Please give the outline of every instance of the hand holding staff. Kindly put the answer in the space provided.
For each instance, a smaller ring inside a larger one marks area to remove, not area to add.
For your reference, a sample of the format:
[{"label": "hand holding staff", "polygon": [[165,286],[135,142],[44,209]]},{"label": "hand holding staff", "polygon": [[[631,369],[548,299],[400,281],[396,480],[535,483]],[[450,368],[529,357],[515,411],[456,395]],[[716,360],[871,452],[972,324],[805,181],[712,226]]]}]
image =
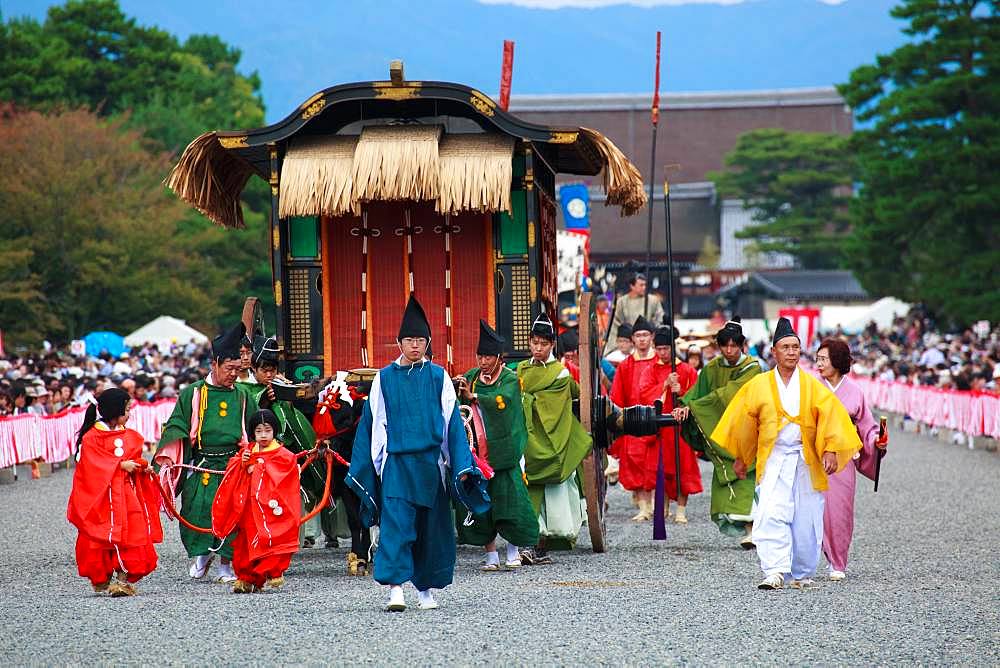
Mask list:
[{"label": "hand holding staff", "polygon": [[888,442],[887,426],[887,417],[881,416],[879,420],[879,435],[876,444],[876,457],[874,483],[874,492],[878,491],[880,475],[880,468],[882,459],[884,455],[886,446]]}]

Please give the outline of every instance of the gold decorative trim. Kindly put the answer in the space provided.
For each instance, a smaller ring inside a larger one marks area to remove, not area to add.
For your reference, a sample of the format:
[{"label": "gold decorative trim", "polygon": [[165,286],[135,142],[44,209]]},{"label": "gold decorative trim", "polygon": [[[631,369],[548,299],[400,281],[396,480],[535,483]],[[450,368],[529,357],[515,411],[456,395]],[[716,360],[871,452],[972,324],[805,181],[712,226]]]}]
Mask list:
[{"label": "gold decorative trim", "polygon": [[321,112],[324,108],[326,104],[326,98],[319,98],[303,110],[301,117],[304,120],[309,120]]},{"label": "gold decorative trim", "polygon": [[473,91],[470,100],[470,104],[478,111],[484,115],[491,117],[495,114],[496,104],[491,98],[478,91]]},{"label": "gold decorative trim", "polygon": [[408,100],[417,98],[422,87],[422,82],[406,82],[401,85],[395,85],[390,81],[377,81],[372,83],[373,90],[376,99],[386,99],[396,101]]},{"label": "gold decorative trim", "polygon": [[274,288],[275,302],[276,306],[281,307],[282,305],[282,285],[280,280],[274,282]]},{"label": "gold decorative trim", "polygon": [[226,149],[244,148],[248,147],[248,137],[244,135],[245,136],[227,137],[218,137],[218,141],[221,146]]},{"label": "gold decorative trim", "polygon": [[528,245],[530,248],[534,248],[536,243],[535,232],[535,225],[529,221],[528,226]]},{"label": "gold decorative trim", "polygon": [[305,110],[315,102],[324,96],[322,91],[316,93],[300,105],[300,110]]},{"label": "gold decorative trim", "polygon": [[532,276],[530,279],[530,297],[532,301],[537,301],[537,284],[536,277]]},{"label": "gold decorative trim", "polygon": [[280,248],[280,234],[278,226],[274,226],[272,232],[272,241],[273,249],[276,251]]},{"label": "gold decorative trim", "polygon": [[270,173],[269,182],[273,188],[278,185],[277,159],[278,153],[276,145],[272,143],[269,145]]},{"label": "gold decorative trim", "polygon": [[550,136],[549,143],[564,144],[571,144],[577,141],[579,133],[575,131],[553,131]]},{"label": "gold decorative trim", "polygon": [[271,185],[271,192],[273,196],[277,196],[278,194],[278,186],[276,185]]}]

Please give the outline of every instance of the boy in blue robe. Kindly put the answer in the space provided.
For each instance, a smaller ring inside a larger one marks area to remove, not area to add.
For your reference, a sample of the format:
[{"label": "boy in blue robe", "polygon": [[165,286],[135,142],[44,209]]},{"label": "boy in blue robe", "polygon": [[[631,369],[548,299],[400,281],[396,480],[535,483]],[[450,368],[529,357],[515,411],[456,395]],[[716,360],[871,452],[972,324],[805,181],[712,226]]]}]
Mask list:
[{"label": "boy in blue robe", "polygon": [[360,498],[362,519],[366,526],[380,525],[379,544],[374,563],[374,580],[390,587],[387,611],[403,611],[406,607],[401,586],[409,580],[417,589],[419,609],[438,608],[430,589],[440,589],[452,583],[456,558],[456,545],[450,495],[454,496],[474,514],[485,514],[490,507],[485,478],[475,465],[459,411],[454,386],[442,367],[427,360],[426,354],[430,339],[430,327],[422,308],[411,293],[397,339],[401,355],[376,375],[356,433],[347,481]]}]

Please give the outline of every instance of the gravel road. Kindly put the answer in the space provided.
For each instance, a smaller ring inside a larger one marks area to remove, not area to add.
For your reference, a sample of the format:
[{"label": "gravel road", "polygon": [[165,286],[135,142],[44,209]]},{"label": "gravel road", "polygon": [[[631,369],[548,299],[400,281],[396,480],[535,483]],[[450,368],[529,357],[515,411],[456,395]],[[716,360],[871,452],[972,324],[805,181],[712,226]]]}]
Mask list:
[{"label": "gravel road", "polygon": [[[417,611],[413,589],[406,589],[411,608],[401,615],[381,612],[385,591],[369,579],[350,578],[344,574],[345,549],[301,550],[287,574],[288,584],[282,592],[235,596],[223,585],[190,581],[175,523],[166,523],[158,570],[142,582],[136,598],[110,599],[92,594],[88,583],[76,574],[73,552],[75,530],[64,519],[72,472],[0,486],[0,654],[7,664],[388,664],[627,665],[650,664],[951,664],[995,666],[1000,664],[1000,516],[995,483],[1000,475],[1000,455],[953,446],[919,435],[897,433],[884,464],[881,491],[873,495],[871,481],[859,480],[857,523],[848,580],[837,584],[821,578],[819,590],[760,592],[758,560],[719,534],[708,518],[708,494],[691,498],[688,526],[669,525],[666,543],[651,542],[651,526],[631,523],[627,495],[615,488],[610,497],[610,552],[593,555],[585,538],[573,553],[556,553],[556,564],[493,574],[479,573],[479,552],[461,547],[455,584],[438,594],[440,610]],[[711,469],[702,465],[706,484]]]}]

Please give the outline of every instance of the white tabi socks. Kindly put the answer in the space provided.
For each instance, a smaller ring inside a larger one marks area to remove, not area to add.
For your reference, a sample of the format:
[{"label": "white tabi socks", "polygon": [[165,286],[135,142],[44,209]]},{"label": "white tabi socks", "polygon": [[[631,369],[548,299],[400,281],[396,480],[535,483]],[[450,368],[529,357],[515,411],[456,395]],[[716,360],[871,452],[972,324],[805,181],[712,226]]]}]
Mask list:
[{"label": "white tabi socks", "polygon": [[194,579],[199,579],[204,577],[213,559],[214,555],[201,555],[196,557],[195,557],[189,569],[189,576]]},{"label": "white tabi socks", "polygon": [[221,561],[216,570],[216,582],[225,583],[227,584],[235,582],[237,579],[233,569],[231,563],[221,563]]},{"label": "white tabi socks", "polygon": [[389,598],[386,605],[385,610],[391,612],[400,612],[405,611],[406,607],[402,586],[398,585],[390,586]]},{"label": "white tabi socks", "polygon": [[508,543],[506,549],[506,557],[505,566],[509,568],[515,568],[521,566],[520,554],[518,546]]},{"label": "white tabi socks", "polygon": [[434,609],[439,607],[438,603],[434,599],[430,589],[422,591],[418,591],[418,608],[423,610]]}]

